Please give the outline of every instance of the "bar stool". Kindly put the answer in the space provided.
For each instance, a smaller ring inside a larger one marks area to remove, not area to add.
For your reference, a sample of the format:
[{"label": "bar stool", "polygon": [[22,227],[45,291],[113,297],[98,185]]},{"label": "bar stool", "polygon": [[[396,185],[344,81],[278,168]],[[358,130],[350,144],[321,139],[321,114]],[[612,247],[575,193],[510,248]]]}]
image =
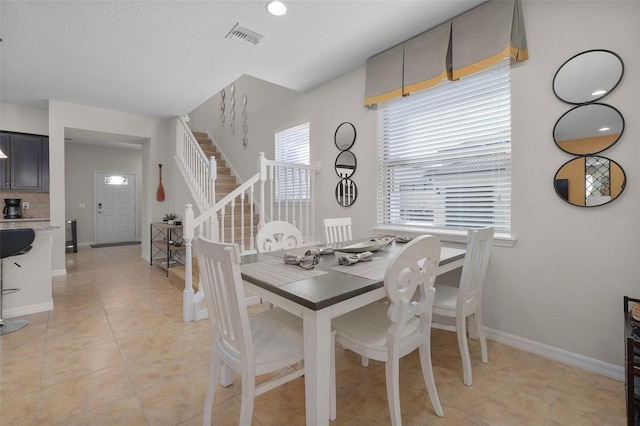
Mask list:
[{"label": "bar stool", "polygon": [[[33,229],[27,228],[19,229],[4,229],[0,230],[0,335],[4,335],[20,329],[27,325],[29,321],[23,320],[5,320],[3,316],[3,301],[4,295],[16,292],[20,290],[16,288],[8,289],[4,289],[3,278],[3,271],[4,259],[10,257],[25,254],[32,248],[32,244],[35,238],[35,233]],[[14,262],[18,267],[20,265]]]},{"label": "bar stool", "polygon": [[77,233],[77,222],[76,218],[71,220],[67,220],[66,222],[70,229],[70,233],[71,239],[66,241],[65,249],[67,253],[70,248],[74,254],[78,252]]}]

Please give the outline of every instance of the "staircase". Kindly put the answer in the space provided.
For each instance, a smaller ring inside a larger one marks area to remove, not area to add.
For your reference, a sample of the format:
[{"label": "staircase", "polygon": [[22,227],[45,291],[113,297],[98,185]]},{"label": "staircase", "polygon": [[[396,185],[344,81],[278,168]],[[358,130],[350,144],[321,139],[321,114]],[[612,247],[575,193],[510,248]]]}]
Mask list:
[{"label": "staircase", "polygon": [[216,149],[215,144],[204,133],[192,132],[188,126],[189,118],[185,115],[176,118],[176,163],[194,199],[198,215],[191,204],[186,204],[183,215],[183,235],[185,243],[185,268],[174,267],[170,269],[170,278],[176,287],[183,289],[183,318],[185,322],[206,318],[208,314],[203,304],[204,294],[197,286],[198,281],[197,264],[192,256],[192,240],[200,236],[220,242],[238,244],[242,254],[255,253],[253,240],[260,226],[271,220],[287,221],[301,230],[305,241],[316,242],[316,183],[321,164],[314,165],[285,163],[266,159],[264,153],[260,153],[256,163],[258,171],[255,175],[238,183],[223,154]]},{"label": "staircase", "polygon": [[[199,132],[192,132],[198,144],[207,158],[213,157],[216,159],[217,173],[215,184],[215,202],[219,201],[239,187],[239,185],[236,181],[236,177],[232,175],[231,168],[227,166],[226,162],[207,133]],[[250,223],[251,215],[249,206],[245,203],[245,208],[244,221],[241,220],[240,212],[234,212],[233,229],[231,225],[230,209],[226,209],[224,231],[226,235],[231,235],[233,231],[234,241],[239,242],[241,235],[240,223]],[[185,265],[178,265],[169,269],[169,282],[179,290],[183,291],[185,287]],[[194,289],[198,291],[199,271],[197,265],[197,259],[194,255],[192,258],[192,272]],[[257,213],[253,213],[253,222],[257,229],[259,217]],[[245,247],[250,247],[250,236],[245,235]],[[252,211],[256,212],[255,207]]]}]

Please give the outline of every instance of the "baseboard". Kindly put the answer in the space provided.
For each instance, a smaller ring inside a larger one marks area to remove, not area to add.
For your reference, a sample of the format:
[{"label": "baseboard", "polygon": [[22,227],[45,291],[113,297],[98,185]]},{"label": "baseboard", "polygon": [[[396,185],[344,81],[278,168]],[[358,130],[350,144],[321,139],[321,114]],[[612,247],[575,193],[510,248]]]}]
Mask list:
[{"label": "baseboard", "polygon": [[625,377],[624,367],[617,365],[608,363],[544,344],[512,335],[503,332],[485,328],[486,337],[509,346],[524,350],[546,358],[554,360],[617,380],[624,381]]},{"label": "baseboard", "polygon": [[65,269],[53,270],[52,271],[52,276],[63,276],[67,274],[66,269],[65,267]]},{"label": "baseboard", "polygon": [[6,318],[11,318],[16,317],[33,314],[41,312],[51,311],[54,307],[53,301],[49,302],[33,305],[24,306],[19,308],[7,309],[3,311],[3,316]]}]

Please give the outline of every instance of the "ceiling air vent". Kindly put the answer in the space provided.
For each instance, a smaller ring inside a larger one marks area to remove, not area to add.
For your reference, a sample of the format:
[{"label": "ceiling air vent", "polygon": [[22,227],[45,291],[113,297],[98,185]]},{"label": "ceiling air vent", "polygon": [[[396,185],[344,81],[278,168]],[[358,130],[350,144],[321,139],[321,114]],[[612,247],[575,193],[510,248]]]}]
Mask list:
[{"label": "ceiling air vent", "polygon": [[232,39],[230,38],[235,38],[257,45],[263,36],[257,33],[242,27],[237,23],[227,35],[225,38]]}]

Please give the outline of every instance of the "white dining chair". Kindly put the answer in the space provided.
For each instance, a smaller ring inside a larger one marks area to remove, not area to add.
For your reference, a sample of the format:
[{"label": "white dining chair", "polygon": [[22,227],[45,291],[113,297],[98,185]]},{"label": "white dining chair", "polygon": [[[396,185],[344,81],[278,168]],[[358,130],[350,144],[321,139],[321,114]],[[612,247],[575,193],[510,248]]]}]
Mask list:
[{"label": "white dining chair", "polygon": [[264,224],[258,232],[255,239],[256,243],[256,250],[261,253],[298,247],[303,244],[303,237],[301,231],[293,225],[288,222],[282,221],[272,221]]},{"label": "white dining chair", "polygon": [[341,218],[325,218],[323,224],[326,243],[329,244],[340,242],[348,241],[352,239],[352,222],[351,217],[345,217]]},{"label": "white dining chair", "polygon": [[[241,407],[239,425],[251,425],[255,397],[304,374],[303,357],[303,328],[301,319],[279,308],[275,308],[248,316],[240,270],[240,254],[238,245],[219,243],[198,237],[193,244],[199,263],[199,269],[211,326],[212,344],[210,371],[204,404],[203,425],[209,426],[211,422],[212,409],[217,383],[224,365],[242,375]],[[256,385],[256,376],[279,373],[272,376]],[[335,409],[333,405],[331,416],[335,419]],[[335,395],[331,394],[331,401],[335,401]],[[334,392],[335,384],[330,390]],[[333,364],[330,371],[334,371]]]},{"label": "white dining chair", "polygon": [[477,335],[481,346],[481,358],[483,363],[488,363],[488,355],[486,339],[482,318],[482,293],[494,235],[494,227],[488,227],[480,229],[469,229],[467,237],[467,247],[460,280],[458,287],[436,283],[435,287],[436,291],[433,307],[432,327],[456,332],[463,366],[463,382],[468,386],[472,386],[472,371],[467,338],[467,318],[471,318],[475,321],[469,325],[471,335]]},{"label": "white dining chair", "polygon": [[435,413],[442,418],[443,412],[436,389],[431,361],[430,337],[431,325],[431,312],[435,291],[433,287],[439,263],[441,247],[439,239],[433,236],[424,235],[415,239],[394,255],[385,271],[384,284],[389,304],[373,303],[338,317],[331,322],[336,332],[336,342],[345,348],[372,359],[385,362],[387,397],[392,425],[401,425],[399,385],[399,359],[419,348],[420,359],[425,383]]}]

